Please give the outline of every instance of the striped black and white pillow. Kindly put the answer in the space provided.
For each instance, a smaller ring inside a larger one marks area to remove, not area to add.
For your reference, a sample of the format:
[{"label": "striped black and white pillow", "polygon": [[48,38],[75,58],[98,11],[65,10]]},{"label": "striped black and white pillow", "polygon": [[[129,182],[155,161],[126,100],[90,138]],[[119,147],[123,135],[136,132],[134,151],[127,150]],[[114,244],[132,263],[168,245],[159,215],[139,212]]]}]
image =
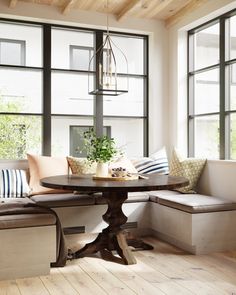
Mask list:
[{"label": "striped black and white pillow", "polygon": [[169,170],[168,163],[165,159],[161,160],[154,160],[150,158],[145,157],[135,160],[133,163],[138,172],[142,174],[160,173],[161,174],[168,174]]},{"label": "striped black and white pillow", "polygon": [[25,170],[3,169],[4,170],[0,170],[0,197],[3,198],[16,198],[27,197],[29,194],[30,189],[29,188],[27,180],[26,172]]},{"label": "striped black and white pillow", "polygon": [[167,157],[166,153],[165,148],[163,148],[157,152],[153,154],[149,157],[145,157],[133,159],[132,162],[139,173],[144,174],[158,173],[163,174],[168,174],[169,172],[169,166]]}]

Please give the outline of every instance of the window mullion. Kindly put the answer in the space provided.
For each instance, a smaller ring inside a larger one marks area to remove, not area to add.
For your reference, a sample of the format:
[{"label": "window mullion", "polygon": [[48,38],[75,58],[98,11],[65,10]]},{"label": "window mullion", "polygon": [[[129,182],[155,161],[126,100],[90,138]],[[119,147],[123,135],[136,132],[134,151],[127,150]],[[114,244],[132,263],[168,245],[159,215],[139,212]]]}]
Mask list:
[{"label": "window mullion", "polygon": [[144,156],[149,156],[149,103],[148,99],[149,93],[148,95],[149,89],[148,87],[149,83],[149,58],[148,54],[149,48],[149,40],[147,39],[145,39],[143,46],[143,51],[144,67],[143,72],[146,77],[146,80],[144,77],[144,93],[143,91],[144,99],[144,112],[143,114],[145,118],[143,121],[144,122],[143,126],[144,130],[143,129],[144,135],[143,146]]},{"label": "window mullion", "polygon": [[220,19],[220,94],[220,123],[219,137],[220,149],[220,159],[225,159],[226,153],[225,130],[226,123],[225,122],[225,18]]},{"label": "window mullion", "polygon": [[[97,136],[102,136],[103,134],[103,96],[98,94],[95,96],[94,111],[94,125],[95,131]],[[98,89],[99,81],[99,65],[102,69],[102,65],[99,64],[99,55],[100,49],[103,43],[103,32],[99,31],[96,31],[96,77],[95,76],[96,89]]]},{"label": "window mullion", "polygon": [[193,34],[189,34],[188,38],[188,103],[187,108],[188,108],[187,112],[188,116],[188,155],[190,156],[194,156],[194,119],[190,118],[190,115],[194,114],[194,75],[190,75],[189,71],[193,71],[194,67],[194,36]]},{"label": "window mullion", "polygon": [[50,156],[51,154],[51,26],[49,25],[44,25],[43,30],[43,139],[42,154],[46,156]]},{"label": "window mullion", "polygon": [[230,79],[231,75],[230,73],[231,65],[226,61],[229,61],[230,57],[230,44],[231,40],[230,35],[230,22],[228,18],[226,18],[225,21],[225,40],[224,38],[225,46],[225,62],[224,66],[225,70],[225,92],[224,90],[225,96],[225,159],[230,159],[231,157],[231,130],[230,113],[226,111],[230,110],[230,93],[231,89],[230,84]]}]

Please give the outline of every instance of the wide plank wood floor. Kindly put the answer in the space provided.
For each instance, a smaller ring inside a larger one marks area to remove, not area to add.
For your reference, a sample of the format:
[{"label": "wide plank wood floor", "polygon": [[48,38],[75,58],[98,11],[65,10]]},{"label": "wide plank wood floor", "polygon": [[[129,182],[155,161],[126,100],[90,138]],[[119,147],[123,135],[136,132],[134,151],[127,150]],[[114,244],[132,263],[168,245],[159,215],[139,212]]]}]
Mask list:
[{"label": "wide plank wood floor", "polygon": [[174,295],[201,294],[223,295],[225,294],[236,295],[236,252],[216,253],[209,255],[191,255],[168,244],[153,238],[146,238],[145,241],[150,243],[154,246],[154,250],[148,251],[138,251],[134,253],[137,260],[137,264],[128,266],[104,260],[97,257],[86,257],[72,261],[68,261],[66,267],[51,269],[51,275],[45,276],[5,281],[0,281],[0,295],[74,295],[78,294],[85,295],[102,295],[106,294],[115,295],[121,294],[128,295],[134,294],[151,295],[167,294]]}]

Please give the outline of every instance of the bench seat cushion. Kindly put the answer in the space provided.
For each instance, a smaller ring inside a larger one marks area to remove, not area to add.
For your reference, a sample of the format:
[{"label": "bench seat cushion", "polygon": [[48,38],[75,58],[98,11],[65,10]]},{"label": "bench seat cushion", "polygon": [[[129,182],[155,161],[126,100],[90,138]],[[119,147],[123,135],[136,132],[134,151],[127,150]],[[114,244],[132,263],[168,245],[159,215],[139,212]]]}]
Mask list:
[{"label": "bench seat cushion", "polygon": [[156,191],[152,191],[148,192],[149,196],[151,202],[158,202],[158,197],[172,196],[175,195],[183,195],[180,192],[168,190],[158,190]]},{"label": "bench seat cushion", "polygon": [[29,227],[44,226],[52,225],[56,224],[56,219],[55,215],[49,213],[47,214],[26,214],[10,215],[0,216],[0,230],[4,229],[21,228]]},{"label": "bench seat cushion", "polygon": [[0,198],[0,207],[2,203],[3,204],[12,204],[10,203],[19,204],[24,204],[35,203],[28,197],[24,197],[26,198]]},{"label": "bench seat cushion", "polygon": [[191,213],[203,213],[212,212],[225,211],[236,210],[236,203],[225,199],[216,197],[197,194],[177,194],[173,195],[173,194],[168,195],[166,194],[167,195],[158,196],[157,195],[156,200],[159,204],[173,208],[183,211]]},{"label": "bench seat cushion", "polygon": [[79,194],[67,193],[65,194],[50,194],[36,195],[31,197],[31,200],[35,202],[37,205],[51,208],[60,207],[68,207],[77,206],[94,205],[95,203],[95,199],[94,195],[83,194]]}]

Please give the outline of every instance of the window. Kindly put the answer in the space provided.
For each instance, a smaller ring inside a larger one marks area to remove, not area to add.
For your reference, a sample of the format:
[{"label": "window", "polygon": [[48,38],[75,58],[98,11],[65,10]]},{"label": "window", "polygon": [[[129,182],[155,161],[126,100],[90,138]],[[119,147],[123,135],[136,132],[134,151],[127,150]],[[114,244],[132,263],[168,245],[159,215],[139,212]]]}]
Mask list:
[{"label": "window", "polygon": [[41,153],[42,139],[42,115],[43,111],[42,106],[43,101],[42,99],[43,93],[42,89],[43,81],[42,56],[42,26],[29,26],[25,24],[18,24],[2,21],[0,24],[0,139],[0,159],[6,159],[11,158],[13,159],[26,158],[26,152]]},{"label": "window", "polygon": [[3,64],[7,64],[16,65],[25,66],[25,41],[13,40],[4,39],[0,39],[0,63]]},{"label": "window", "polygon": [[[113,42],[122,49],[129,61],[129,93],[117,97],[88,95],[88,72],[92,82],[96,84],[96,64],[88,70],[89,62],[97,48],[102,42],[106,32],[89,29],[47,24],[41,24],[37,25],[30,22],[1,20],[0,25],[0,135],[0,159],[10,158],[14,159],[25,158],[27,152],[57,156],[76,155],[75,147],[82,142],[77,134],[79,130],[93,126],[95,121],[101,120],[105,126],[103,132],[115,138],[118,146],[124,146],[128,156],[140,156],[147,155],[148,145],[148,134],[147,130],[148,122],[148,97],[147,44],[148,40],[147,36],[121,33],[112,33]],[[117,74],[120,84],[124,83],[124,66],[119,60],[119,53],[115,52],[119,66]]]},{"label": "window", "polygon": [[235,133],[236,129],[236,82],[236,16],[234,15],[236,11],[233,11],[208,23],[189,31],[188,38],[189,51],[188,76],[189,102],[188,111],[189,133],[189,156],[228,159],[236,159],[236,137]]},{"label": "window", "polygon": [[[95,40],[102,43],[104,39],[104,34],[98,33],[96,31],[58,27],[52,27],[52,93],[51,97],[52,107],[51,111],[52,117],[52,155],[59,156],[71,154],[75,154],[71,137],[71,126],[92,126],[95,115],[94,111],[98,104],[102,102],[103,116],[103,124],[111,126],[110,132],[111,136],[115,138],[118,146],[124,146],[126,152],[128,156],[141,156],[147,152],[147,132],[146,128],[147,124],[147,77],[146,58],[147,38],[143,36],[138,36],[119,34],[112,34],[112,40],[125,54],[128,58],[130,67],[129,76],[129,92],[118,97],[104,96],[93,96],[88,94],[88,78],[89,62],[91,58],[96,50]],[[119,60],[119,52],[115,52],[118,68],[117,72],[119,83],[123,83],[124,66]],[[95,63],[91,69],[90,76],[94,83],[96,78],[96,67]],[[79,139],[74,138],[73,142],[77,145]]]},{"label": "window", "polygon": [[[70,68],[76,70],[83,70],[87,71],[89,66],[89,62],[92,57],[94,53],[93,47],[86,47],[80,46],[70,45]],[[91,69],[94,69],[94,65],[92,66],[91,64]]]},{"label": "window", "polygon": [[[84,149],[83,148],[83,139],[82,137],[84,132],[90,130],[88,129],[94,127],[92,126],[70,126],[70,155],[76,157],[86,157],[86,153]],[[109,137],[111,137],[111,126],[104,126],[103,129],[103,134]]]}]

